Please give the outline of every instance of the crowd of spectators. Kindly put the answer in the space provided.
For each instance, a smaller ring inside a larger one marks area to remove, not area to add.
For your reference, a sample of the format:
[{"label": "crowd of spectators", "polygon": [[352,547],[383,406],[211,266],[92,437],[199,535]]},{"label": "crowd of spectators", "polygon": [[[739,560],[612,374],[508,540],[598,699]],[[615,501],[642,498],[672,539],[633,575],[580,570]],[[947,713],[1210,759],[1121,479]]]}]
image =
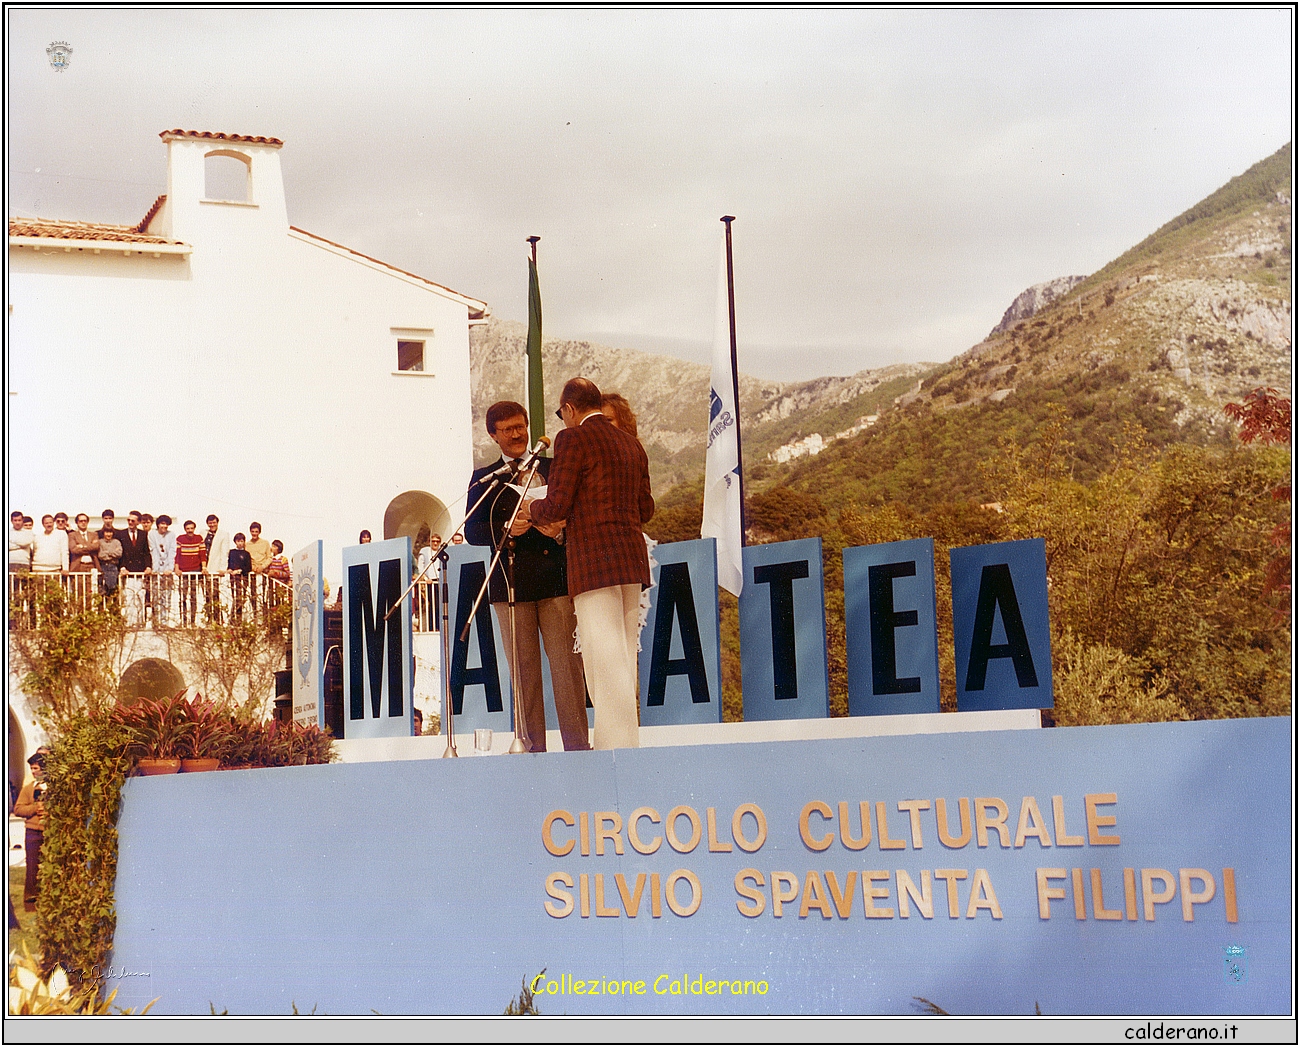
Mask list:
[{"label": "crowd of spectators", "polygon": [[[38,529],[33,518],[15,509],[10,515],[9,541],[10,596],[35,620],[28,578],[61,578],[64,590],[83,605],[95,597],[121,606],[130,626],[141,627],[150,619],[155,626],[195,626],[204,607],[208,618],[220,621],[225,610],[241,621],[246,606],[265,606],[272,589],[262,578],[289,584],[292,570],[282,542],[265,540],[259,521],[231,536],[214,513],[207,516],[203,533],[194,520],[187,520],[177,529],[171,516],[130,511],[124,525],[113,510],[105,509],[94,529],[89,514],[45,514]],[[419,630],[437,630],[432,584],[438,575],[434,558],[443,541],[424,524],[412,547],[413,571],[422,578],[415,611]],[[373,540],[370,530],[363,530],[357,538],[361,545]],[[465,537],[457,532],[450,544],[461,544]],[[335,607],[341,607],[342,590],[339,586]]]},{"label": "crowd of spectators", "polygon": [[250,600],[254,610],[266,603],[274,587],[263,582],[259,604],[259,582],[262,578],[288,583],[292,572],[280,540],[267,542],[257,521],[231,538],[214,513],[206,517],[206,531],[199,535],[195,520],[186,520],[179,535],[172,530],[173,519],[132,510],[122,526],[112,509],[102,511],[98,528],[91,530],[89,514],[78,513],[70,525],[67,513],[44,514],[38,531],[32,518],[15,509],[10,517],[8,566],[11,598],[25,598],[27,577],[60,577],[73,596],[84,601],[94,594],[118,601],[124,592],[128,623],[139,627],[151,613],[156,626],[172,625],[172,592],[179,592],[179,625],[196,625],[200,591],[209,616],[221,620],[223,578],[227,579],[230,611],[239,620]]}]

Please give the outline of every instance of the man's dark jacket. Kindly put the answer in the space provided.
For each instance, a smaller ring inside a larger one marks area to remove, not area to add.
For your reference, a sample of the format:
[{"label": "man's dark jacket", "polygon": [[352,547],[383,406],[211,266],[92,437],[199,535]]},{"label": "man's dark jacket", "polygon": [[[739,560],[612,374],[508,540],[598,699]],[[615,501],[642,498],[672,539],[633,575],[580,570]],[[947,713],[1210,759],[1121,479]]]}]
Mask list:
[{"label": "man's dark jacket", "polygon": [[142,528],[135,531],[136,540],[132,543],[129,530],[124,529],[120,531],[115,531],[115,535],[120,539],[123,549],[123,553],[120,564],[121,569],[134,573],[140,573],[152,567],[152,557],[148,544],[148,534]]},{"label": "man's dark jacket", "polygon": [[[555,540],[547,537],[534,527],[515,539],[515,578],[517,602],[532,602],[568,595],[564,546]],[[514,490],[503,486],[491,494],[466,523],[465,532],[468,543],[497,548],[519,497]],[[506,602],[508,598],[504,568],[509,554],[507,550],[492,577],[489,592],[491,603]],[[480,479],[504,463],[504,457],[475,471],[469,487],[468,504],[472,506],[482,494]],[[539,460],[538,475],[544,480],[549,474],[551,459],[543,458]]]}]

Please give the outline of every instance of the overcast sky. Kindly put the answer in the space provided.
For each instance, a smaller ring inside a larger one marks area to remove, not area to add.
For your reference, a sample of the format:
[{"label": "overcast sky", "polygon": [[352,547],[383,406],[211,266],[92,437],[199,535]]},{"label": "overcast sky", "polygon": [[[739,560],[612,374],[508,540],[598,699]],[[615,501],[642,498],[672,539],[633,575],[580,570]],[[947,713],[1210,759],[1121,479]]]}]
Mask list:
[{"label": "overcast sky", "polygon": [[[1024,287],[1062,275],[1091,272],[1291,138],[1293,13],[1288,9],[903,11],[557,10],[470,11],[8,10],[8,214],[135,223],[165,186],[165,148],[157,132],[175,127],[280,137],[291,222],[487,301],[497,317],[526,320],[526,236],[537,234],[547,336],[580,337],[706,359],[712,328],[720,215],[733,213],[740,368],[766,378],[807,378],[903,361],[946,360],[980,340]],[[56,73],[45,51],[56,40],[72,46],[70,67]]]}]

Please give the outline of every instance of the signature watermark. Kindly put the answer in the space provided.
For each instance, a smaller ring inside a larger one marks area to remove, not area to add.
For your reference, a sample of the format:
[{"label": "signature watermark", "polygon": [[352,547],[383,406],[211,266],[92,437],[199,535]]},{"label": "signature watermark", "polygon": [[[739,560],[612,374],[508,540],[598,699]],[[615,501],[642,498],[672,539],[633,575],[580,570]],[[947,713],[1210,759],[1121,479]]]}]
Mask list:
[{"label": "signature watermark", "polygon": [[109,980],[136,977],[150,977],[152,973],[141,971],[132,971],[125,968],[112,965],[105,967],[96,965],[91,968],[89,973],[92,978]]},{"label": "signature watermark", "polygon": [[660,974],[652,980],[641,979],[579,978],[566,972],[547,980],[544,971],[534,979],[529,989],[538,996],[645,996],[651,994],[658,996],[735,996],[749,995],[766,996],[770,987],[766,980],[686,973],[678,975]]}]

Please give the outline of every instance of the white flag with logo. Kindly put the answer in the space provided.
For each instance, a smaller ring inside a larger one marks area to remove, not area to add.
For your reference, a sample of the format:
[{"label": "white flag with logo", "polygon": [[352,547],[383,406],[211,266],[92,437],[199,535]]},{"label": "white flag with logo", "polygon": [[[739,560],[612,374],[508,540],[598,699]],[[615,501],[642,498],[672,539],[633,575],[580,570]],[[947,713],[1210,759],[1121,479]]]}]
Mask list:
[{"label": "white flag with logo", "polygon": [[701,536],[716,538],[719,585],[736,596],[740,595],[743,582],[742,559],[740,459],[738,417],[734,395],[731,348],[725,236],[724,234],[719,277],[712,362],[705,481]]}]

